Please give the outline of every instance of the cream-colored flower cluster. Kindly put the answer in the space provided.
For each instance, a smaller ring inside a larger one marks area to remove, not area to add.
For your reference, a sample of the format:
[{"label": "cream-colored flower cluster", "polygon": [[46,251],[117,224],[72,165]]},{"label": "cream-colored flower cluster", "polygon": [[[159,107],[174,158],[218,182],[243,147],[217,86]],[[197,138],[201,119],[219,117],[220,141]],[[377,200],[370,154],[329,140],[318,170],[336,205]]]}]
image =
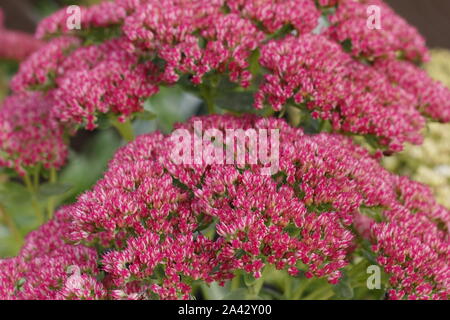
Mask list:
[{"label": "cream-colored flower cluster", "polygon": [[[439,202],[450,209],[450,124],[430,123],[427,128],[425,140],[423,144],[419,146],[407,146],[404,151],[392,157],[388,157],[383,160],[386,167],[391,170],[409,176],[418,181],[431,186]],[[450,87],[450,51],[442,49],[432,50],[432,60],[425,67],[432,77],[444,83]]]},{"label": "cream-colored flower cluster", "polygon": [[432,60],[424,66],[425,68],[430,75],[435,79],[440,81],[449,87],[450,87],[450,50],[444,49],[432,49],[431,52]]}]

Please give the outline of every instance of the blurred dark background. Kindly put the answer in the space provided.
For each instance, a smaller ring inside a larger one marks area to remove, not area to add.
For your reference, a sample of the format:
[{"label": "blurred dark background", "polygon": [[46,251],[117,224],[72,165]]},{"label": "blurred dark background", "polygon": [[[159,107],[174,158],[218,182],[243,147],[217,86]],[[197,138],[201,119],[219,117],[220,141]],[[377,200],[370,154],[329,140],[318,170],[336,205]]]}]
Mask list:
[{"label": "blurred dark background", "polygon": [[[450,48],[450,0],[384,0],[388,3],[402,16],[408,20],[412,25],[416,26],[425,37],[429,47],[433,47]],[[99,2],[96,0],[83,0],[79,1],[73,0],[0,0],[0,6],[5,12],[6,25],[10,28],[31,32],[33,32],[35,25],[41,18],[37,12],[51,12],[60,6],[70,4]],[[40,9],[36,12],[36,7]]]},{"label": "blurred dark background", "polygon": [[76,4],[87,5],[101,2],[101,0],[0,0],[0,8],[2,8],[5,14],[5,23],[8,28],[33,33],[36,25],[44,16],[48,15],[62,7],[68,5]]},{"label": "blurred dark background", "polygon": [[388,3],[395,9],[397,13],[404,17],[411,24],[418,28],[422,35],[424,35],[427,40],[428,46],[432,48],[438,47],[450,49],[450,0],[384,0]]}]

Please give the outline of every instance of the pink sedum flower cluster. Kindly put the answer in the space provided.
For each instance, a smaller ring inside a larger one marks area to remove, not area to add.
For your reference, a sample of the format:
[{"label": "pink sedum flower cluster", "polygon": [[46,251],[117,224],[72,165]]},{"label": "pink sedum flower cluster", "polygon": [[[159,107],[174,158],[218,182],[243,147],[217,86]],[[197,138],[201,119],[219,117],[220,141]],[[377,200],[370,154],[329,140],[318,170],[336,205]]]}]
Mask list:
[{"label": "pink sedum flower cluster", "polygon": [[54,115],[63,122],[71,124],[75,123],[79,124],[85,122],[86,128],[90,130],[95,129],[96,113],[109,113],[120,114],[122,120],[141,110],[145,98],[157,92],[158,88],[150,81],[155,68],[151,62],[144,64],[138,64],[137,57],[127,52],[122,41],[118,39],[108,41],[98,46],[87,46],[73,52],[59,67],[59,72],[56,82],[58,89],[51,93],[56,102],[53,107]]},{"label": "pink sedum flower cluster", "polygon": [[200,84],[204,75],[209,72],[228,73],[231,81],[240,82],[242,86],[247,87],[251,78],[251,74],[248,70],[248,59],[252,52],[264,38],[264,33],[249,21],[240,17],[237,13],[224,14],[221,10],[224,1],[201,1],[148,1],[137,8],[135,13],[126,18],[123,26],[123,30],[128,39],[138,47],[155,55],[160,59],[164,60],[165,65],[160,76],[160,82],[172,84],[178,81],[181,74],[190,74],[193,84]]},{"label": "pink sedum flower cluster", "polygon": [[[87,243],[99,243],[106,248],[116,247],[103,257],[103,263],[118,285],[154,274],[163,264],[166,277],[163,282],[134,293],[141,297],[155,294],[161,298],[189,297],[189,279],[220,282],[231,278],[236,270],[243,270],[259,278],[265,265],[273,264],[295,276],[301,268],[308,276],[327,277],[332,284],[338,282],[341,275],[340,271],[349,261],[347,255],[355,243],[354,235],[349,228],[363,208],[384,208],[382,220],[370,225],[375,251],[379,253],[379,262],[392,277],[390,297],[395,299],[399,293],[408,298],[445,298],[449,295],[448,239],[449,211],[435,203],[429,189],[405,178],[399,178],[387,172],[363,149],[354,145],[349,139],[327,134],[307,136],[299,129],[293,129],[281,120],[251,117],[210,116],[193,119],[177,127],[187,129],[195,136],[193,122],[201,120],[204,129],[215,128],[224,131],[231,128],[280,129],[280,172],[272,177],[260,175],[261,164],[248,166],[195,164],[177,165],[171,162],[170,153],[172,140],[159,134],[144,135],[118,152],[105,176],[92,191],[84,194],[73,208],[74,228],[70,236],[72,240]],[[396,259],[403,254],[406,258],[410,254],[417,264],[401,263]],[[215,236],[208,235],[208,227],[213,228]]]},{"label": "pink sedum flower cluster", "polygon": [[[332,39],[340,43],[350,41],[351,45],[351,54],[356,57],[362,57],[371,61],[375,59],[395,59],[400,57],[410,61],[418,62],[427,61],[429,57],[424,38],[418,33],[417,29],[407,23],[404,19],[399,16],[385,3],[381,0],[337,0],[338,4],[336,10],[329,18],[331,25],[326,34]],[[379,9],[380,17],[380,26],[371,26],[371,24],[376,22],[369,19],[375,12],[369,10],[371,6],[375,6]]]},{"label": "pink sedum flower cluster", "polygon": [[[265,266],[271,264],[295,277],[300,270],[308,277],[326,277],[331,284],[339,283],[342,268],[348,264],[360,243],[359,236],[371,239],[379,263],[390,276],[389,298],[447,299],[449,293],[450,270],[448,265],[450,212],[435,202],[428,188],[388,172],[362,148],[342,136],[330,134],[308,135],[279,119],[250,116],[240,117],[215,115],[194,118],[176,128],[186,129],[193,141],[199,133],[194,131],[194,123],[201,120],[204,129],[214,128],[225,133],[226,129],[280,129],[279,172],[271,176],[262,175],[263,164],[208,164],[207,158],[196,164],[174,164],[171,153],[175,142],[171,137],[156,133],[143,135],[117,152],[104,176],[93,189],[80,196],[76,204],[60,210],[56,218],[28,237],[27,243],[18,257],[0,262],[6,270],[0,276],[2,295],[11,298],[74,298],[145,299],[190,299],[192,281],[226,283],[239,269],[260,278]],[[54,257],[58,262],[52,262],[53,276],[46,273],[47,259],[42,262],[41,255]],[[26,284],[42,283],[39,290],[24,289]],[[26,260],[35,266],[31,271],[19,263]],[[381,216],[366,215],[372,211],[381,210]],[[211,145],[211,141],[203,141],[204,148]],[[64,238],[77,245],[65,244]],[[97,260],[102,270],[96,269]]]},{"label": "pink sedum flower cluster", "polygon": [[425,126],[425,121],[416,107],[418,103],[410,93],[398,88],[394,88],[386,76],[370,67],[355,61],[336,44],[319,35],[309,35],[298,38],[294,37],[287,37],[281,40],[271,42],[262,48],[260,64],[271,72],[265,76],[265,81],[256,94],[255,103],[258,108],[262,108],[266,100],[277,110],[281,110],[286,104],[303,105],[312,112],[313,117],[330,121],[334,130],[366,135],[372,135],[378,138],[380,143],[395,151],[401,150],[404,142],[410,142],[418,144],[422,142],[420,131]]},{"label": "pink sedum flower cluster", "polygon": [[393,84],[397,85],[416,98],[414,103],[421,112],[427,116],[445,123],[450,122],[450,92],[447,87],[443,84],[430,78],[424,70],[418,69],[409,63],[402,61],[380,61],[374,66],[386,75]]},{"label": "pink sedum flower cluster", "polygon": [[[417,32],[380,0],[353,1],[275,0],[258,1],[224,0],[118,0],[82,8],[82,31],[67,30],[66,21],[68,13],[64,9],[42,21],[37,32],[37,37],[54,39],[23,63],[12,84],[15,92],[44,89],[58,101],[51,109],[57,119],[65,123],[95,129],[98,115],[107,113],[117,115],[122,122],[143,110],[143,101],[157,92],[160,85],[186,84],[188,78],[200,94],[228,79],[240,90],[255,91],[255,108],[270,107],[277,111],[283,110],[289,105],[294,105],[311,113],[313,118],[330,121],[333,131],[361,135],[371,135],[380,147],[390,152],[401,150],[405,142],[420,143],[425,116],[445,122],[449,119],[449,90],[432,80],[413,63],[426,60],[428,55],[423,39]],[[383,18],[382,30],[367,28],[367,8],[371,5],[381,6]],[[386,77],[382,64],[406,70],[411,77],[398,79],[396,70]],[[319,29],[319,20],[328,17],[331,25],[323,30]],[[426,85],[427,95],[420,92],[421,85]]]},{"label": "pink sedum flower cluster", "polygon": [[[81,21],[81,29],[88,29],[112,27],[123,22],[129,12],[134,12],[137,6],[141,0],[115,0],[113,1],[103,1],[96,5],[89,7],[79,6],[82,18]],[[63,8],[41,21],[37,27],[36,34],[36,38],[47,38],[52,35],[63,34],[72,32],[68,27],[67,22],[68,18],[74,13],[66,8]]]},{"label": "pink sedum flower cluster", "polygon": [[313,31],[317,25],[317,22],[320,16],[320,12],[316,7],[314,1],[306,0],[269,0],[257,1],[253,0],[249,1],[243,0],[230,0],[225,2],[232,12],[240,13],[246,18],[257,22],[262,25],[263,29],[266,33],[275,33],[287,25],[291,25],[299,34],[309,33]]},{"label": "pink sedum flower cluster", "polygon": [[53,39],[29,57],[27,60],[20,64],[19,71],[13,78],[11,81],[11,88],[13,91],[18,93],[26,91],[28,89],[32,90],[36,88],[41,89],[46,89],[52,86],[52,82],[58,72],[59,66],[65,59],[65,53],[70,51],[71,48],[79,46],[80,42],[77,38],[66,36]]},{"label": "pink sedum flower cluster", "polygon": [[450,226],[449,211],[441,206],[437,205],[429,188],[416,182],[411,181],[405,177],[398,177],[396,186],[400,205],[396,204],[384,212],[386,220],[373,226],[372,232],[375,239],[374,251],[378,253],[378,263],[391,275],[390,284],[393,288],[387,293],[390,299],[448,299],[450,295],[450,267],[448,263],[450,248],[449,230]]},{"label": "pink sedum flower cluster", "polygon": [[41,165],[46,168],[59,168],[64,164],[67,154],[67,148],[63,137],[64,131],[59,121],[49,115],[49,110],[54,102],[50,99],[39,92],[28,92],[7,97],[1,106],[0,119],[0,166],[9,167],[14,169],[21,175],[25,175],[27,168]]},{"label": "pink sedum flower cluster", "polygon": [[97,255],[96,250],[81,246],[75,246],[65,243],[64,237],[70,224],[66,208],[62,208],[56,214],[54,219],[28,235],[18,256],[0,261],[0,299],[15,300],[15,299],[24,300],[85,299],[102,299],[106,293],[103,285],[94,278],[99,272],[97,265]]}]

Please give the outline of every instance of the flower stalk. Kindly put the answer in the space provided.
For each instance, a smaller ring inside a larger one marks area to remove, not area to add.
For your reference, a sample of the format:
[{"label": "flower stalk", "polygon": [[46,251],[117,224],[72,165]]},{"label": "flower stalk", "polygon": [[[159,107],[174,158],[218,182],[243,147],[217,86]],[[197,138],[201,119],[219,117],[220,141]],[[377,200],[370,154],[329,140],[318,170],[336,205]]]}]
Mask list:
[{"label": "flower stalk", "polygon": [[32,181],[30,176],[28,172],[23,177],[24,182],[27,189],[31,196],[31,200],[32,206],[39,223],[40,224],[44,223],[45,219],[45,217],[41,209],[40,202],[39,204],[37,193],[37,187],[36,183],[37,181],[36,174],[34,174],[33,181]]}]

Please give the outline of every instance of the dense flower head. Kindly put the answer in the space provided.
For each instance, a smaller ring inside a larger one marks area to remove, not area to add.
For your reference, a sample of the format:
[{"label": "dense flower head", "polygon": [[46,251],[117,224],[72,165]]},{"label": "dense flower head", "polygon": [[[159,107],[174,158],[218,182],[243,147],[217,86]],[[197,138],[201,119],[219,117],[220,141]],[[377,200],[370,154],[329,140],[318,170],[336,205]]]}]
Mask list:
[{"label": "dense flower head", "polygon": [[85,125],[87,129],[94,129],[97,113],[108,113],[117,114],[125,119],[135,112],[142,112],[143,99],[156,93],[159,89],[151,82],[151,76],[154,70],[154,66],[151,62],[144,64],[138,64],[136,55],[129,54],[119,39],[108,41],[102,44],[83,47],[75,51],[60,65],[56,80],[57,89],[50,91],[56,102],[53,108],[53,112],[62,122],[81,123]]},{"label": "dense flower head", "polygon": [[[349,41],[351,54],[357,57],[363,57],[371,61],[379,58],[386,59],[395,59],[398,57],[417,62],[426,61],[429,59],[429,54],[425,44],[425,40],[414,27],[410,26],[404,19],[399,16],[386,4],[380,0],[340,0],[337,6],[336,12],[329,17],[331,25],[326,32],[332,39],[340,43],[344,43]],[[375,13],[367,11],[371,6],[376,6],[380,11],[380,24],[379,29],[374,27],[370,28],[367,24],[372,23],[368,18]]]},{"label": "dense flower head", "polygon": [[289,25],[302,34],[311,32],[316,28],[320,13],[316,7],[314,1],[306,0],[265,0],[261,1],[257,0],[227,0],[226,4],[232,12],[237,12],[248,18],[261,24],[267,33],[273,33],[285,26]]},{"label": "dense flower head", "polygon": [[372,230],[376,243],[373,249],[379,254],[378,261],[390,275],[390,284],[394,288],[387,293],[391,299],[448,299],[450,292],[450,268],[448,264],[450,249],[449,232],[450,224],[448,210],[436,204],[428,187],[401,177],[397,183],[399,199],[401,206],[394,206],[385,212],[386,221],[375,225]]},{"label": "dense flower head", "polygon": [[[101,27],[108,27],[120,25],[130,16],[140,19],[144,18],[146,9],[158,10],[163,5],[172,13],[178,12],[184,20],[179,21],[180,26],[193,29],[198,28],[200,21],[204,27],[209,19],[204,19],[208,15],[217,15],[225,13],[237,13],[247,18],[259,22],[267,33],[273,33],[289,23],[300,32],[311,32],[316,26],[320,13],[313,0],[266,0],[262,1],[254,0],[167,0],[163,1],[147,0],[116,0],[114,1],[106,1],[90,7],[81,7],[81,28],[86,29],[93,29]],[[43,38],[57,34],[65,33],[66,34],[73,33],[67,26],[67,19],[72,13],[64,8],[43,20],[39,25],[35,35],[39,38]],[[336,3],[330,2],[330,6]],[[158,17],[159,13],[154,16]]]},{"label": "dense flower head", "polygon": [[166,62],[161,77],[161,82],[174,83],[179,80],[179,73],[191,74],[193,83],[198,84],[202,82],[202,76],[211,71],[216,70],[222,73],[228,72],[232,81],[238,81],[244,86],[248,86],[250,75],[248,69],[248,59],[252,52],[264,38],[264,34],[260,31],[249,21],[242,18],[237,14],[233,13],[225,15],[221,13],[218,1],[206,4],[202,2],[197,3],[192,1],[151,1],[126,19],[123,28],[124,32],[133,43],[155,54]]},{"label": "dense flower head", "polygon": [[11,88],[16,92],[22,92],[28,89],[39,88],[43,88],[50,86],[58,70],[59,65],[65,58],[65,53],[73,48],[78,46],[80,42],[76,37],[60,37],[54,39],[32,54],[28,59],[21,63],[18,72],[11,81]]},{"label": "dense flower head", "polygon": [[42,165],[46,168],[59,168],[64,164],[67,154],[67,148],[63,138],[64,130],[60,123],[50,114],[49,110],[54,103],[52,99],[39,92],[29,92],[27,93],[19,94],[6,98],[1,107],[0,120],[0,165],[12,168],[22,175],[26,173],[26,169],[38,165]]},{"label": "dense flower head", "polygon": [[[324,133],[310,136],[278,119],[250,116],[240,117],[215,115],[194,118],[175,127],[191,137],[187,145],[195,147],[196,141],[202,133],[195,130],[199,120],[205,130],[214,129],[225,134],[230,129],[254,130],[279,129],[279,171],[271,176],[262,174],[263,163],[233,164],[210,164],[207,157],[196,163],[176,164],[171,153],[177,140],[159,133],[144,134],[117,152],[104,176],[92,190],[82,195],[74,206],[60,208],[54,219],[28,235],[18,257],[0,260],[0,298],[9,299],[190,299],[192,280],[223,283],[234,277],[236,271],[242,270],[258,278],[266,265],[271,264],[295,276],[301,270],[308,277],[325,277],[332,283],[337,283],[341,276],[341,269],[349,263],[349,255],[359,243],[357,235],[370,239],[379,264],[390,276],[388,297],[392,299],[447,299],[449,294],[450,270],[448,266],[450,212],[435,202],[429,189],[404,177],[398,177],[383,169],[369,153],[345,137]],[[202,142],[204,148],[211,146],[212,141],[207,139]]]},{"label": "dense flower head", "polygon": [[[104,27],[112,27],[123,22],[129,12],[133,12],[138,6],[141,0],[116,0],[114,1],[103,1],[96,5],[90,7],[78,6],[80,8],[81,22],[81,29],[92,29]],[[75,33],[68,26],[67,22],[69,17],[73,15],[74,11],[68,10],[68,8],[63,8],[54,13],[40,22],[36,30],[36,38],[46,38],[52,35],[61,34],[66,34]]]},{"label": "dense flower head", "polygon": [[[82,31],[67,29],[66,22],[69,12],[64,9],[44,20],[36,32],[39,37],[54,39],[23,63],[12,83],[12,88],[17,92],[27,89],[49,89],[57,102],[52,110],[61,121],[94,129],[99,114],[113,113],[123,120],[142,110],[143,101],[157,92],[159,86],[179,83],[197,91],[204,99],[214,99],[214,92],[225,86],[229,90],[254,90],[259,87],[253,99],[257,108],[268,106],[277,111],[283,110],[293,102],[317,119],[331,121],[333,131],[373,136],[381,149],[400,151],[405,142],[422,143],[421,133],[425,120],[420,113],[441,121],[448,121],[448,89],[431,80],[411,63],[427,60],[427,53],[423,40],[419,34],[380,0],[355,1],[271,0],[258,1],[224,0],[118,0],[81,8]],[[403,79],[399,87],[397,79],[386,78],[383,68],[372,65],[396,65],[397,63],[415,79],[409,81]],[[382,10],[382,30],[367,28],[367,7],[378,4]],[[319,28],[321,20],[328,18],[332,25]],[[427,84],[427,94],[422,94],[417,88]],[[350,40],[352,52],[347,52]]]},{"label": "dense flower head", "polygon": [[[447,233],[442,226],[450,224],[449,211],[436,204],[427,188],[395,176],[383,169],[365,150],[339,135],[322,134],[311,136],[289,126],[282,120],[270,118],[221,116],[196,117],[176,128],[188,131],[193,142],[199,133],[195,131],[195,121],[201,121],[205,130],[214,128],[224,133],[229,129],[280,129],[280,171],[272,176],[261,175],[262,163],[243,165],[230,164],[211,164],[205,159],[195,164],[175,164],[170,153],[175,147],[173,138],[157,133],[143,135],[119,151],[111,162],[108,171],[92,190],[82,195],[70,210],[72,227],[68,237],[74,242],[103,247],[108,252],[101,257],[103,268],[111,278],[117,297],[174,299],[189,298],[191,280],[226,282],[238,269],[260,277],[264,266],[270,263],[295,275],[301,270],[308,276],[326,277],[332,283],[337,283],[341,275],[340,271],[348,262],[347,255],[355,245],[356,238],[350,227],[359,215],[381,210],[381,217],[369,216],[373,223],[369,226],[375,251],[379,253],[379,262],[392,277],[391,284],[394,292],[409,289],[407,298],[414,294],[420,297],[445,298],[449,277],[447,269],[448,245]],[[397,261],[398,257],[392,254],[404,255],[411,251],[418,252],[414,257],[418,264],[413,283],[409,285],[407,277],[398,278],[398,274],[409,270],[410,265]],[[412,235],[423,243],[420,247],[415,247],[416,240],[405,235]],[[400,246],[393,240],[406,237]]]},{"label": "dense flower head", "polygon": [[335,130],[364,135],[372,135],[379,139],[380,144],[388,146],[391,150],[398,151],[404,142],[420,143],[422,139],[420,134],[425,122],[419,111],[415,109],[415,103],[414,96],[399,88],[394,88],[387,77],[370,67],[353,60],[336,44],[319,35],[309,35],[300,37],[287,37],[283,39],[270,42],[262,48],[260,63],[271,72],[265,76],[265,81],[257,92],[255,102],[257,108],[262,108],[265,101],[272,105],[277,111],[287,104],[304,106],[312,112],[313,117],[329,120]]},{"label": "dense flower head", "polygon": [[97,254],[95,250],[87,247],[70,245],[63,240],[69,226],[69,221],[65,208],[61,208],[57,213],[54,219],[28,235],[22,248],[17,257],[0,260],[0,299],[38,300],[45,299],[100,299],[104,297],[106,292],[102,285],[94,277],[98,274],[97,261]]},{"label": "dense flower head", "polygon": [[405,61],[380,61],[374,65],[380,72],[384,72],[391,82],[402,88],[416,99],[417,108],[421,110],[427,116],[445,123],[450,122],[450,90],[444,84],[429,77],[425,71]]}]

